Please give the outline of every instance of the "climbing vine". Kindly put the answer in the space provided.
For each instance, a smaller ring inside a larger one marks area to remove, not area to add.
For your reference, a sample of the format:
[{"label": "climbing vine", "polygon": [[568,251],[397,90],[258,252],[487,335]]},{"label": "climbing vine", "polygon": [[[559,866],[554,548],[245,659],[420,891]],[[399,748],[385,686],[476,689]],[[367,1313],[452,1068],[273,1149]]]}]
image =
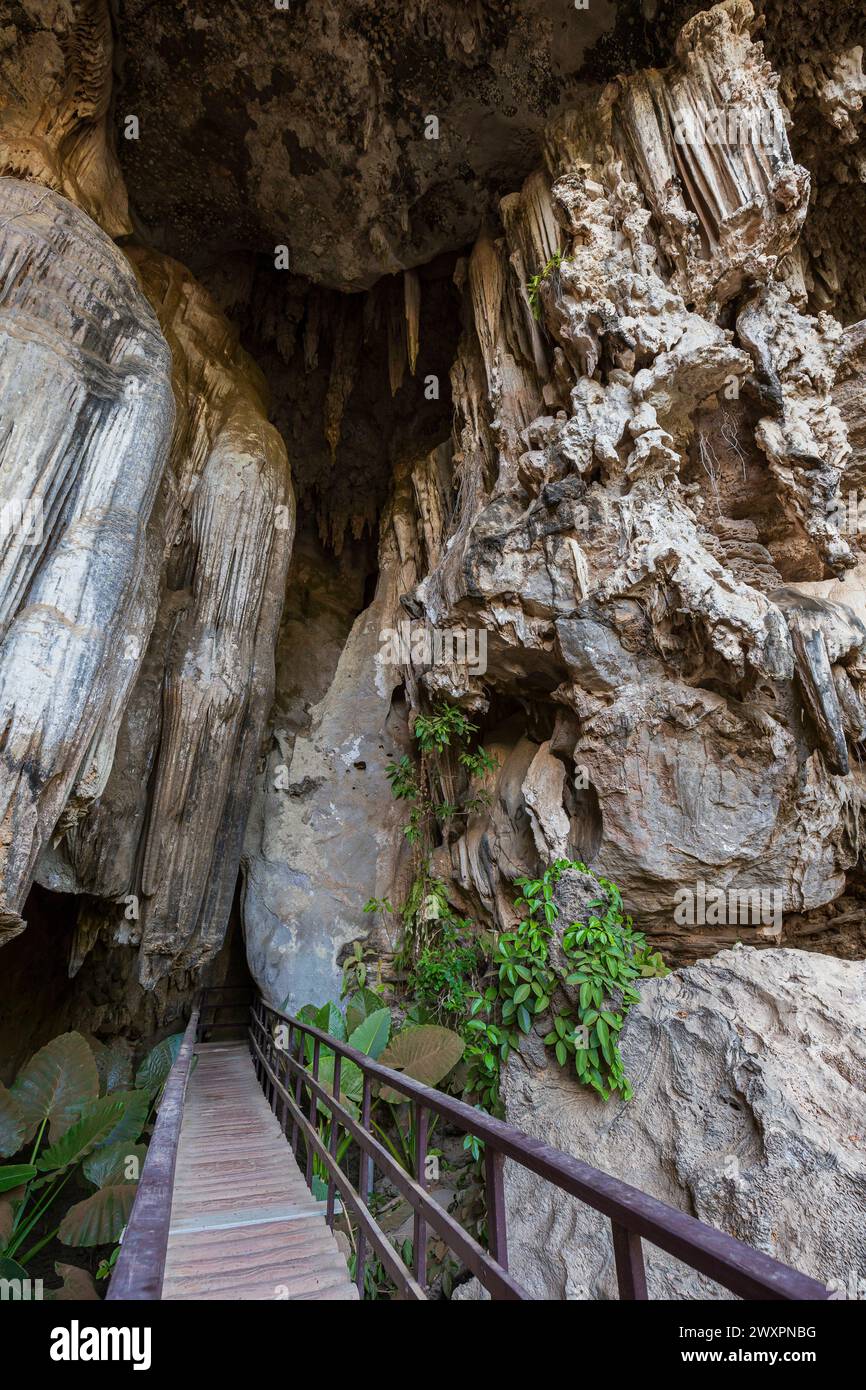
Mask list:
[{"label": "climbing vine", "polygon": [[627,1101],[633,1094],[617,1041],[627,1014],[639,997],[635,984],[639,978],[668,973],[660,954],[649,950],[645,936],[634,929],[631,917],[624,913],[619,887],[604,878],[597,879],[603,895],[588,902],[587,920],[571,922],[562,934],[560,964],[552,956],[553,924],[559,912],[553,897],[556,885],[565,871],[590,872],[582,862],[562,859],[547,868],[540,879],[518,879],[519,896],[514,907],[524,915],[515,930],[498,936],[493,959],[497,979],[474,999],[467,1030],[476,1036],[472,1081],[479,1095],[495,1108],[498,1103],[499,1066],[552,1007],[555,997],[566,1002],[552,1017],[552,1026],[543,1039],[562,1067],[572,1066],[579,1080],[597,1091],[605,1100],[616,1091]]},{"label": "climbing vine", "polygon": [[540,272],[531,277],[526,287],[529,304],[534,318],[539,322],[541,318],[541,310],[540,291],[542,283],[553,274],[558,271],[563,261],[563,254],[557,250]]}]

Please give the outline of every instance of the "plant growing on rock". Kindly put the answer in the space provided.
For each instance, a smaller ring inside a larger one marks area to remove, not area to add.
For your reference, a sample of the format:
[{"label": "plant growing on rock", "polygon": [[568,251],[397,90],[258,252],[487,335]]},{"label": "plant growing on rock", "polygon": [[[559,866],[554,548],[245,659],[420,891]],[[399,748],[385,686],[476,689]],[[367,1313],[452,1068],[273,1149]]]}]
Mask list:
[{"label": "plant growing on rock", "polygon": [[420,755],[416,766],[407,754],[385,767],[394,798],[410,803],[409,819],[403,832],[415,855],[415,879],[402,911],[404,926],[404,954],[407,961],[414,961],[430,943],[431,933],[426,924],[447,916],[446,890],[431,874],[430,857],[435,846],[448,836],[451,824],[490,803],[488,794],[482,789],[469,796],[465,779],[482,779],[498,765],[482,746],[472,744],[479,728],[460,707],[440,701],[431,711],[417,714],[412,732]]},{"label": "plant growing on rock", "polygon": [[537,322],[541,320],[541,309],[540,292],[542,283],[553,274],[558,271],[563,261],[563,254],[558,250],[548,261],[541,271],[532,277],[526,286],[527,295],[531,311]]},{"label": "plant growing on rock", "polygon": [[552,957],[553,924],[559,912],[554,897],[556,884],[566,870],[589,871],[583,863],[562,859],[547,868],[541,878],[517,880],[522,892],[514,904],[524,915],[514,931],[500,935],[494,953],[497,981],[476,999],[467,1029],[476,1039],[470,1064],[470,1091],[495,1108],[499,1104],[498,1069],[542,1017],[549,1013],[555,995],[567,1003],[553,1017],[544,1041],[563,1068],[572,1064],[579,1080],[607,1099],[616,1091],[627,1101],[633,1096],[617,1041],[627,1013],[639,996],[634,982],[648,975],[668,973],[658,952],[650,953],[644,935],[634,930],[631,917],[624,913],[620,890],[604,877],[598,880],[603,896],[589,902],[586,922],[573,921],[561,936],[562,967]]}]

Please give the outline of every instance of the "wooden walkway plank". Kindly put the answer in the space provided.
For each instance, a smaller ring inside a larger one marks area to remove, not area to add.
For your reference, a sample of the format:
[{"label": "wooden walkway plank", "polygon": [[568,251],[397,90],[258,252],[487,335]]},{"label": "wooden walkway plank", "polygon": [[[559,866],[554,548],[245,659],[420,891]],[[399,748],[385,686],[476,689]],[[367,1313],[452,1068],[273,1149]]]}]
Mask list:
[{"label": "wooden walkway plank", "polygon": [[325,1221],[323,1205],[313,1199],[278,1122],[261,1092],[246,1043],[216,1043],[197,1045],[197,1062],[188,1082],[176,1167],[162,1298],[169,1300],[352,1300],[358,1298],[345,1259]]}]

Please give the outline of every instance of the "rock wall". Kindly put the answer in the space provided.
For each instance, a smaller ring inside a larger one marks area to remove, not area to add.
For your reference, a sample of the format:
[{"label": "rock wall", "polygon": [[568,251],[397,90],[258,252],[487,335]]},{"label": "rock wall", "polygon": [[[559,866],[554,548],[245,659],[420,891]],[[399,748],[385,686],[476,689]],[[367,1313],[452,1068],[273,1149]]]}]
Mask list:
[{"label": "rock wall", "polygon": [[73,975],[98,940],[138,949],[138,980],[149,989],[166,976],[196,969],[216,955],[226,932],[264,726],[274,695],[274,652],[296,519],[285,446],[268,419],[264,379],[211,297],[180,264],[137,245],[120,250],[110,238],[131,231],[109,120],[112,37],[107,7],[96,0],[79,0],[49,17],[25,6],[4,33],[3,70],[9,81],[0,122],[0,169],[17,177],[0,179],[0,484],[2,488],[0,698],[4,708],[0,869],[0,929],[7,939],[24,930],[24,902],[34,881],[80,900],[68,971]]},{"label": "rock wall", "polygon": [[40,854],[64,813],[72,820],[94,800],[104,783],[125,706],[142,664],[142,641],[154,619],[154,569],[145,534],[164,468],[174,416],[170,356],[156,320],[124,255],[84,213],[50,190],[4,178],[0,182],[0,259],[4,288],[0,319],[0,484],[3,504],[0,702],[3,712],[0,930],[9,935],[24,929],[21,911]]},{"label": "rock wall", "polygon": [[[818,47],[775,4],[731,0],[695,15],[668,4],[650,34],[624,3],[591,16],[547,4],[432,5],[292,6],[255,33],[235,15],[129,4],[111,20],[103,0],[76,0],[55,10],[25,3],[8,13],[0,56],[8,93],[0,115],[0,487],[12,510],[38,495],[45,503],[40,541],[4,524],[0,558],[2,736],[0,931],[19,934],[31,884],[78,899],[71,971],[98,947],[137,952],[136,976],[147,987],[207,964],[222,943],[242,860],[244,925],[254,977],[276,998],[334,993],[344,946],[370,930],[369,896],[400,898],[410,871],[384,765],[407,744],[414,714],[443,696],[471,711],[499,765],[489,777],[490,805],[441,837],[432,865],[461,909],[487,927],[509,923],[512,878],[564,853],[586,858],[621,886],[627,907],[673,960],[693,960],[739,940],[768,947],[790,938],[853,954],[863,934],[857,912],[866,713],[866,557],[848,503],[865,476],[863,283],[856,273],[863,57],[843,9],[821,18]],[[407,620],[485,637],[484,666],[382,661],[382,635]],[[706,913],[707,894],[768,894],[775,905],[766,920]],[[287,588],[298,489],[304,539]],[[852,252],[846,260],[828,230],[844,212]]]},{"label": "rock wall", "polygon": [[[509,1122],[831,1285],[836,1297],[852,1297],[866,1275],[866,1177],[863,1138],[854,1119],[863,1114],[866,1079],[866,971],[862,962],[845,962],[794,950],[757,951],[743,947],[642,984],[641,1001],[628,1016],[620,1046],[636,1092],[633,1101],[604,1103],[561,1071],[546,1068],[540,1039],[509,1063],[506,1087]],[[510,1162],[505,1165],[510,1271],[539,1298],[606,1299],[617,1297],[609,1221]],[[650,1299],[725,1298],[727,1291],[644,1242]],[[472,1284],[463,1295],[479,1296]]]},{"label": "rock wall", "polygon": [[[548,723],[534,747],[562,764],[517,800],[519,815],[531,817],[540,859],[566,849],[595,862],[622,887],[628,907],[675,958],[688,960],[742,938],[759,944],[780,939],[783,913],[807,912],[838,897],[859,854],[863,780],[856,751],[863,733],[864,622],[859,531],[840,524],[845,471],[859,466],[856,395],[860,330],[809,310],[799,238],[807,212],[810,178],[791,153],[777,79],[750,34],[751,6],[729,0],[685,25],[671,66],[620,78],[550,126],[545,165],[500,204],[500,225],[486,229],[457,273],[467,325],[453,373],[455,505],[440,535],[440,555],[406,603],[432,625],[483,630],[489,651],[486,674],[442,683],[434,670],[420,681],[428,699],[447,689],[479,710],[511,696],[524,710],[524,726]],[[503,843],[494,816],[447,846],[455,877],[477,911],[488,914],[511,868],[487,861],[479,874],[473,843]],[[695,899],[707,885],[724,894],[765,890],[779,907],[773,922],[677,914],[683,887]],[[722,137],[705,132],[709,107]]]}]

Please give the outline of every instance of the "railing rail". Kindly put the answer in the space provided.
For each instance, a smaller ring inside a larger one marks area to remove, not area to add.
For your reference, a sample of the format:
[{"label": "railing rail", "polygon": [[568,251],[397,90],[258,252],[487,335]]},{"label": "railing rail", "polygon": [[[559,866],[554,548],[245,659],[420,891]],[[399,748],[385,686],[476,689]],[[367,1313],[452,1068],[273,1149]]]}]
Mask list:
[{"label": "railing rail", "polygon": [[107,1300],[157,1300],[161,1294],[169,1232],[175,1167],[186,1090],[198,1035],[200,1006],[197,1000],[191,1013],[181,1045],[166,1082],[135,1198],[106,1296]]},{"label": "railing rail", "polygon": [[[271,1006],[259,997],[253,1006],[250,1028],[251,1049],[259,1080],[286,1133],[297,1156],[301,1134],[305,1140],[307,1182],[312,1179],[314,1153],[328,1173],[326,1216],[333,1228],[335,1189],[358,1224],[356,1282],[363,1295],[367,1246],[371,1245],[403,1297],[424,1298],[428,1228],[433,1228],[494,1298],[528,1299],[531,1295],[508,1273],[507,1227],[503,1161],[509,1158],[609,1218],[620,1299],[647,1299],[642,1240],[646,1240],[744,1299],[819,1300],[830,1297],[824,1285],[699,1220],[459,1100],[390,1069],[300,1019]],[[484,1250],[425,1190],[428,1120],[431,1110],[459,1130],[484,1141],[488,1218],[488,1250]],[[372,1088],[377,1082],[396,1090],[415,1106],[415,1176],[411,1178],[372,1133],[370,1123]],[[383,1172],[414,1209],[413,1269],[410,1273],[368,1209],[370,1163]],[[360,1116],[356,1119],[339,1100],[341,1062],[353,1062],[364,1076]],[[336,1160],[339,1127],[360,1147],[358,1192]],[[323,1047],[334,1056],[332,1091],[322,1084],[319,1075]],[[332,1117],[328,1146],[318,1136],[316,1120],[321,1110]],[[307,1065],[304,1038],[312,1040],[312,1065]]]}]

